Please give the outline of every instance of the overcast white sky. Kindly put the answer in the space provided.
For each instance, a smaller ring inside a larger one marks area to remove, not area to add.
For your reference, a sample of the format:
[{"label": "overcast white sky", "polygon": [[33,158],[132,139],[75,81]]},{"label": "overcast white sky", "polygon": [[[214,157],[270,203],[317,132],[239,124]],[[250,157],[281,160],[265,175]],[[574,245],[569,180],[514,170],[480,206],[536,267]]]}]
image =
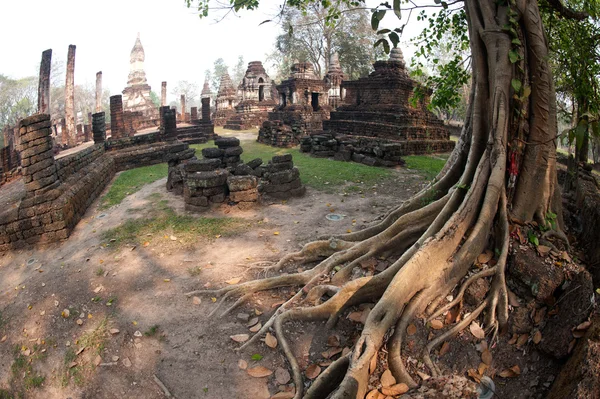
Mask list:
[{"label": "overcast white sky", "polygon": [[[239,55],[243,55],[245,62],[256,60],[265,62],[266,54],[272,52],[274,39],[279,31],[279,27],[273,23],[259,24],[276,13],[281,0],[261,0],[260,10],[242,11],[239,17],[231,15],[219,23],[214,23],[218,13],[211,12],[208,18],[200,19],[193,9],[188,9],[183,0],[105,0],[101,1],[79,0],[3,0],[0,9],[4,18],[0,28],[0,73],[15,78],[37,75],[42,52],[50,47],[53,51],[53,59],[60,59],[66,64],[68,44],[76,44],[75,84],[94,83],[96,71],[103,71],[103,85],[111,91],[111,95],[118,94],[125,88],[129,69],[129,55],[139,31],[145,52],[145,72],[153,91],[160,93],[160,81],[167,81],[169,101],[177,99],[170,92],[178,80],[187,80],[203,85],[205,69],[212,69],[214,60],[222,57],[231,70],[236,63]],[[412,52],[403,46],[407,60]]]}]

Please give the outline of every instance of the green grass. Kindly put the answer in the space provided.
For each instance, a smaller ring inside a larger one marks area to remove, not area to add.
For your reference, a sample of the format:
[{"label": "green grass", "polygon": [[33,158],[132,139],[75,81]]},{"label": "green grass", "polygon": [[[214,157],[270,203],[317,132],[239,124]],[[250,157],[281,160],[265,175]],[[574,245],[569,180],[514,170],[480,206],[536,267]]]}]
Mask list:
[{"label": "green grass", "polygon": [[425,176],[427,180],[431,180],[436,177],[446,163],[448,155],[438,155],[434,156],[422,155],[414,155],[410,156],[403,157],[406,163],[406,167],[410,169],[416,170]]},{"label": "green grass", "polygon": [[[261,158],[265,164],[275,155],[290,153],[292,154],[294,163],[301,171],[301,178],[304,184],[315,189],[325,191],[332,191],[347,183],[362,183],[365,185],[371,185],[385,178],[392,176],[392,171],[388,169],[368,166],[356,163],[331,160],[332,159],[316,158],[300,152],[297,148],[287,149],[276,148],[255,142],[243,142],[242,144],[244,151],[241,157],[244,163],[256,158]],[[197,156],[201,157],[200,152],[202,148],[214,146],[212,142],[200,145],[193,145],[192,147],[197,149]]]},{"label": "green grass", "polygon": [[177,240],[185,245],[195,242],[198,237],[213,238],[218,235],[231,235],[248,224],[239,218],[224,218],[202,217],[176,214],[174,210],[166,206],[166,201],[161,201],[153,208],[153,213],[148,217],[137,219],[129,219],[119,226],[105,232],[102,238],[108,242],[114,240],[110,245],[114,247],[119,247],[127,243],[132,244],[141,244],[147,241],[164,240],[164,235],[169,236],[165,239],[170,240],[170,235],[176,236]]},{"label": "green grass", "polygon": [[168,172],[168,165],[164,162],[163,164],[151,165],[125,171],[120,174],[110,188],[109,192],[102,198],[101,202],[100,209],[106,209],[118,204],[128,195],[132,194],[138,191],[145,185],[167,176]]}]

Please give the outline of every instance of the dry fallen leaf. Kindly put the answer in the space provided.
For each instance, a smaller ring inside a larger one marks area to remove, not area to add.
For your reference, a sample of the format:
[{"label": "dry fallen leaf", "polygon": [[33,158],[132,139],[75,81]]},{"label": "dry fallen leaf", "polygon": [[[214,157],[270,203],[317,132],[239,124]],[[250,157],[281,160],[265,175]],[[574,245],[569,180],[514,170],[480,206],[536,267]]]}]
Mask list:
[{"label": "dry fallen leaf", "polygon": [[417,373],[422,380],[424,381],[429,380],[427,379],[431,378],[431,376],[425,373],[418,371],[417,372]]},{"label": "dry fallen leaf", "polygon": [[576,330],[587,330],[591,325],[591,321],[588,320],[578,325],[575,329]]},{"label": "dry fallen leaf", "polygon": [[280,367],[275,370],[275,376],[276,380],[279,384],[284,385],[288,383],[290,381],[291,377],[289,371],[283,368]]},{"label": "dry fallen leaf", "polygon": [[516,343],[518,338],[518,335],[515,333],[508,342],[509,345],[512,345]]},{"label": "dry fallen leaf", "polygon": [[389,387],[383,387],[381,392],[385,395],[392,396],[400,395],[406,393],[409,389],[408,385],[404,383],[398,383],[400,384],[395,384]]},{"label": "dry fallen leaf", "polygon": [[438,330],[443,328],[444,326],[443,322],[439,320],[435,319],[433,320],[431,320],[430,324],[433,329]]},{"label": "dry fallen leaf", "polygon": [[486,264],[487,263],[491,260],[493,256],[493,252],[490,250],[486,250],[486,251],[479,255],[477,259],[478,263],[482,264]]},{"label": "dry fallen leaf", "polygon": [[70,316],[70,312],[69,309],[64,309],[61,313],[62,317],[64,318],[68,318]]},{"label": "dry fallen leaf", "polygon": [[489,366],[490,365],[492,364],[492,356],[491,352],[487,349],[485,349],[482,353],[481,357],[483,362],[484,363]]},{"label": "dry fallen leaf", "polygon": [[550,253],[551,248],[547,246],[543,245],[538,245],[537,248],[538,252],[543,255],[548,253],[549,251]]},{"label": "dry fallen leaf", "polygon": [[267,333],[265,337],[265,344],[271,348],[276,348],[278,343],[276,338],[270,333]]},{"label": "dry fallen leaf", "polygon": [[196,305],[200,305],[201,303],[201,298],[196,296],[195,295],[192,299],[193,304]]},{"label": "dry fallen leaf", "polygon": [[333,347],[326,350],[326,351],[321,353],[324,358],[328,359],[342,352],[342,348],[338,347],[337,348]]},{"label": "dry fallen leaf", "polygon": [[262,322],[261,324],[260,322],[249,328],[249,331],[255,333],[259,331],[262,327]]},{"label": "dry fallen leaf", "polygon": [[347,318],[352,321],[357,322],[361,322],[363,312],[357,311],[359,312],[353,312],[349,314]]},{"label": "dry fallen leaf", "polygon": [[102,363],[102,357],[99,355],[97,355],[94,360],[93,364],[96,366],[97,366]]},{"label": "dry fallen leaf", "polygon": [[7,339],[7,335],[5,335],[0,339],[0,343],[1,341],[2,343],[6,341]]},{"label": "dry fallen leaf", "polygon": [[480,363],[477,370],[480,375],[483,375],[488,368],[488,365],[484,363]]},{"label": "dry fallen leaf", "polygon": [[329,336],[327,341],[327,345],[332,347],[336,347],[340,346],[340,341],[338,336],[336,335],[333,335]]},{"label": "dry fallen leaf", "polygon": [[125,358],[124,358],[122,362],[125,367],[131,367],[132,364],[129,358],[127,357]]},{"label": "dry fallen leaf", "polygon": [[237,334],[235,335],[230,336],[230,337],[232,340],[239,343],[247,341],[249,339],[249,335],[247,334]]},{"label": "dry fallen leaf", "polygon": [[305,372],[306,377],[311,380],[317,378],[318,376],[321,372],[321,367],[316,364],[311,364],[313,365],[308,366]]},{"label": "dry fallen leaf", "polygon": [[78,363],[76,362],[71,362],[70,364],[69,362],[68,368],[72,368],[76,366],[77,366]]},{"label": "dry fallen leaf", "polygon": [[396,384],[396,380],[389,369],[386,369],[383,373],[380,379],[380,381],[383,387],[389,387],[395,384]]},{"label": "dry fallen leaf", "polygon": [[450,347],[449,343],[447,341],[443,343],[441,349],[440,347],[439,356],[443,356],[444,355],[449,351]]},{"label": "dry fallen leaf", "polygon": [[247,362],[245,360],[241,359],[239,360],[238,361],[238,367],[243,370],[246,370],[248,366]]},{"label": "dry fallen leaf", "polygon": [[413,324],[411,323],[407,328],[407,335],[410,336],[414,335],[417,331],[417,327]]},{"label": "dry fallen leaf", "polygon": [[478,383],[482,382],[481,381],[481,377],[482,377],[478,372],[477,370],[473,369],[469,369],[467,372],[468,376]]},{"label": "dry fallen leaf", "polygon": [[226,281],[227,284],[232,285],[238,284],[241,280],[241,277],[237,277]]},{"label": "dry fallen leaf", "polygon": [[538,330],[534,333],[533,340],[534,344],[538,344],[540,343],[542,339],[542,335],[540,331]]},{"label": "dry fallen leaf", "polygon": [[246,370],[248,371],[246,372],[251,376],[257,378],[265,377],[270,375],[273,374],[273,371],[263,366],[257,366]]},{"label": "dry fallen leaf", "polygon": [[517,377],[521,373],[520,369],[518,365],[513,366],[513,367],[506,369],[502,371],[498,374],[500,377],[507,378],[512,378]]},{"label": "dry fallen leaf", "polygon": [[523,334],[519,336],[516,343],[517,347],[519,348],[526,344],[529,338],[529,335],[527,334]]},{"label": "dry fallen leaf", "polygon": [[484,339],[485,337],[485,333],[484,331],[477,322],[472,322],[469,328],[471,332],[473,335],[474,336],[479,339]]},{"label": "dry fallen leaf", "polygon": [[514,307],[518,307],[520,306],[520,302],[519,299],[516,294],[514,294],[511,290],[507,290],[508,296],[508,301],[510,305]]},{"label": "dry fallen leaf", "polygon": [[368,393],[365,398],[366,399],[378,399],[381,394],[377,389],[374,389]]},{"label": "dry fallen leaf", "polygon": [[119,333],[120,331],[119,329],[113,328],[109,330],[110,333],[114,335]]},{"label": "dry fallen leaf", "polygon": [[259,322],[259,318],[257,317],[253,317],[255,318],[250,319],[247,324],[247,327],[251,327],[255,325]]}]

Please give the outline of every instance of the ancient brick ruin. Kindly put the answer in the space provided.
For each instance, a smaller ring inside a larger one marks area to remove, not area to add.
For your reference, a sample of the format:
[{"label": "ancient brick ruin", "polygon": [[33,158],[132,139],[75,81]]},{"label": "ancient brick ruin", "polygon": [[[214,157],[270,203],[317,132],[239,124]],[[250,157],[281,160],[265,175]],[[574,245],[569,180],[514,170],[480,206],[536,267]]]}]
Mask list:
[{"label": "ancient brick ruin", "polygon": [[127,82],[127,87],[122,91],[123,97],[123,111],[140,112],[143,117],[149,120],[156,119],[159,117],[156,106],[152,103],[150,96],[151,88],[148,84],[144,69],[145,53],[138,34],[130,55],[130,70]]},{"label": "ancient brick ruin", "polygon": [[197,111],[194,113],[187,115],[190,117],[189,126],[181,126],[176,128],[177,132],[177,136],[179,140],[188,144],[196,144],[205,143],[209,140],[213,140],[215,136],[214,131],[214,126],[210,119],[210,98],[202,98],[201,101],[202,105],[201,110],[201,119],[198,119]]},{"label": "ancient brick ruin", "polygon": [[279,106],[273,111],[268,113],[268,120],[263,123],[258,136],[258,142],[278,147],[292,147],[300,144],[301,138],[314,131],[323,129],[323,120],[329,119],[329,115],[332,108],[329,104],[328,94],[330,86],[324,81],[319,79],[315,74],[312,64],[306,62],[293,64],[290,78],[276,86],[279,99]]},{"label": "ancient brick ruin", "polygon": [[214,122],[215,126],[221,126],[225,125],[226,121],[234,116],[236,112],[234,108],[238,105],[238,101],[235,88],[228,73],[224,73],[221,77],[218,93],[216,99],[216,110],[214,118]]},{"label": "ancient brick ruin", "polygon": [[449,133],[444,127],[443,122],[427,109],[428,99],[427,95],[415,108],[410,104],[409,100],[417,83],[408,76],[401,50],[394,47],[388,61],[377,61],[374,65],[375,70],[366,78],[362,78],[356,81],[344,81],[341,86],[345,94],[344,102],[336,111],[331,112],[330,119],[323,122],[323,131],[313,133],[302,140],[301,150],[322,157],[334,157],[341,160],[361,162],[370,165],[394,166],[402,163],[402,155],[421,154],[452,151],[455,143],[449,139]]},{"label": "ancient brick ruin", "polygon": [[203,159],[181,160],[169,163],[169,171],[167,185],[167,190],[179,195],[183,195],[186,211],[204,211],[210,208],[211,204],[219,204],[225,202],[232,204],[237,204],[240,208],[245,209],[261,201],[261,194],[280,199],[303,196],[307,188],[301,184],[299,170],[293,166],[291,154],[276,156],[264,166],[262,159],[254,159],[246,164],[242,161],[240,155],[244,152],[237,138],[227,137],[214,140],[217,147],[206,148],[202,150]]},{"label": "ancient brick ruin", "polygon": [[236,114],[226,121],[224,128],[234,130],[243,130],[255,128],[261,126],[262,122],[268,119],[268,112],[272,110],[277,104],[272,97],[272,83],[263,66],[260,61],[252,61],[248,65],[244,78],[238,88],[238,92],[241,92],[241,100],[235,108]]}]

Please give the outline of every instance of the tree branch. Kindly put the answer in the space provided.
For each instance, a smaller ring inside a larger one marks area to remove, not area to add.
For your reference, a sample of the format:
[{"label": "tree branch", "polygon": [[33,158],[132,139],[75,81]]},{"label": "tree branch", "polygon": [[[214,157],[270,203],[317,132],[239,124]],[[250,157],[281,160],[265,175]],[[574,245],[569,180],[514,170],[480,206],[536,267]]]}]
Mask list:
[{"label": "tree branch", "polygon": [[588,18],[589,14],[585,12],[579,12],[567,7],[559,0],[547,0],[548,4],[563,17],[568,19],[572,19],[580,21]]}]

